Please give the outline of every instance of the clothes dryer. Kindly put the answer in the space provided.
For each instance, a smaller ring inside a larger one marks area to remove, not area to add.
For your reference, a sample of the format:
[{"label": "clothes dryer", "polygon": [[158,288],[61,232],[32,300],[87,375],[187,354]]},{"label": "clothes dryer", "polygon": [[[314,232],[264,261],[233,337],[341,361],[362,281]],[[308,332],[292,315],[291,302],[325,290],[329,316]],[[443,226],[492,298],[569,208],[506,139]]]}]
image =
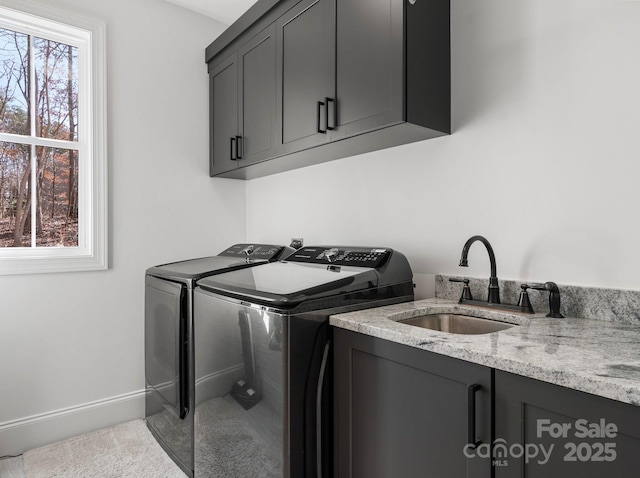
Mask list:
[{"label": "clothes dryer", "polygon": [[216,256],[200,258],[160,265],[147,269],[145,279],[145,415],[148,428],[174,461],[189,475],[193,475],[194,364],[193,309],[193,292],[198,280],[220,273],[260,266],[290,254],[295,250],[284,246],[258,244],[235,244]]}]

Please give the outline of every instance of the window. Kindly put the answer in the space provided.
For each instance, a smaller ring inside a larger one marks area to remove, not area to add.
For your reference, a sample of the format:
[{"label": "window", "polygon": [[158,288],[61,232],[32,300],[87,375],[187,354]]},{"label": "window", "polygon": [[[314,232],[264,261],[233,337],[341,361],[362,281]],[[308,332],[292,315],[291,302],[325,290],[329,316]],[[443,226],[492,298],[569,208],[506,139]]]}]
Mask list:
[{"label": "window", "polygon": [[105,42],[105,24],[20,0],[0,0],[0,274],[34,273],[106,269],[107,265],[106,163]]}]

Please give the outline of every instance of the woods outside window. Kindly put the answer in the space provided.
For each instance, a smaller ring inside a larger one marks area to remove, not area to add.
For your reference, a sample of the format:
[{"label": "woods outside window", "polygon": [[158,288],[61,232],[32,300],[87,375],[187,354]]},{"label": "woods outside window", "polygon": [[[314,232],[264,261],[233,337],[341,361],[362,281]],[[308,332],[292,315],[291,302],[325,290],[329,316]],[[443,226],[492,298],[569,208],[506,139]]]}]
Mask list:
[{"label": "woods outside window", "polygon": [[[106,153],[104,25],[24,1],[0,0],[0,274],[103,269],[107,267],[106,246]],[[30,7],[31,12],[24,12],[25,6]]]}]

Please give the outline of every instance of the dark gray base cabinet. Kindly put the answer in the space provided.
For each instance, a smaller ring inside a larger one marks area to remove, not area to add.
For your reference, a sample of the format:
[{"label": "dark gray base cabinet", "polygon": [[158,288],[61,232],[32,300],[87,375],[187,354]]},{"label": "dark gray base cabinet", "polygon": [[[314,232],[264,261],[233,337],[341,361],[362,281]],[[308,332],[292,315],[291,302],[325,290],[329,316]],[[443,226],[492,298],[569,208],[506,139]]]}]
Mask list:
[{"label": "dark gray base cabinet", "polygon": [[[210,77],[211,139],[211,176],[250,179],[335,159],[445,135],[451,133],[450,80],[450,0],[421,0],[413,4],[406,0],[259,0],[253,7],[208,47],[206,54]],[[233,64],[233,70],[227,70],[229,62]],[[235,75],[236,83],[232,84],[231,75]]]},{"label": "dark gray base cabinet", "polygon": [[[495,379],[496,441],[494,462],[496,478],[567,478],[571,477],[590,478],[628,478],[640,476],[640,408],[627,404],[508,373],[495,371]],[[525,456],[520,456],[521,450],[525,450]]]},{"label": "dark gray base cabinet", "polygon": [[334,329],[334,398],[335,443],[334,460],[336,478],[438,478],[491,477],[491,463],[489,458],[467,458],[464,451],[471,435],[475,439],[489,444],[491,433],[491,369],[459,360],[341,329]]},{"label": "dark gray base cabinet", "polygon": [[[636,478],[640,469],[640,408],[635,406],[436,354],[345,330],[336,328],[334,332],[334,477],[339,478],[461,478],[465,477],[504,478]],[[480,443],[477,448],[464,446],[475,440]]]}]

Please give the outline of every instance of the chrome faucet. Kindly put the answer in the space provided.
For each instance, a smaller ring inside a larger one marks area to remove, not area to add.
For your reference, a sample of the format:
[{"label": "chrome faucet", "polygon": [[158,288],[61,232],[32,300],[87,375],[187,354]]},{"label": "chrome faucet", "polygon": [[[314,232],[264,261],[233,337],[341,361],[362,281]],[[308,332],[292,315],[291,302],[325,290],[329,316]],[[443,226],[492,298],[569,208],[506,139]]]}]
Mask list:
[{"label": "chrome faucet", "polygon": [[485,245],[489,255],[491,269],[489,281],[487,302],[491,304],[500,304],[500,294],[497,275],[495,255],[492,247],[488,240],[484,237],[479,235],[475,235],[468,239],[463,248],[459,266],[464,267],[468,267],[468,260],[467,258],[469,249],[474,242],[479,241]]}]

